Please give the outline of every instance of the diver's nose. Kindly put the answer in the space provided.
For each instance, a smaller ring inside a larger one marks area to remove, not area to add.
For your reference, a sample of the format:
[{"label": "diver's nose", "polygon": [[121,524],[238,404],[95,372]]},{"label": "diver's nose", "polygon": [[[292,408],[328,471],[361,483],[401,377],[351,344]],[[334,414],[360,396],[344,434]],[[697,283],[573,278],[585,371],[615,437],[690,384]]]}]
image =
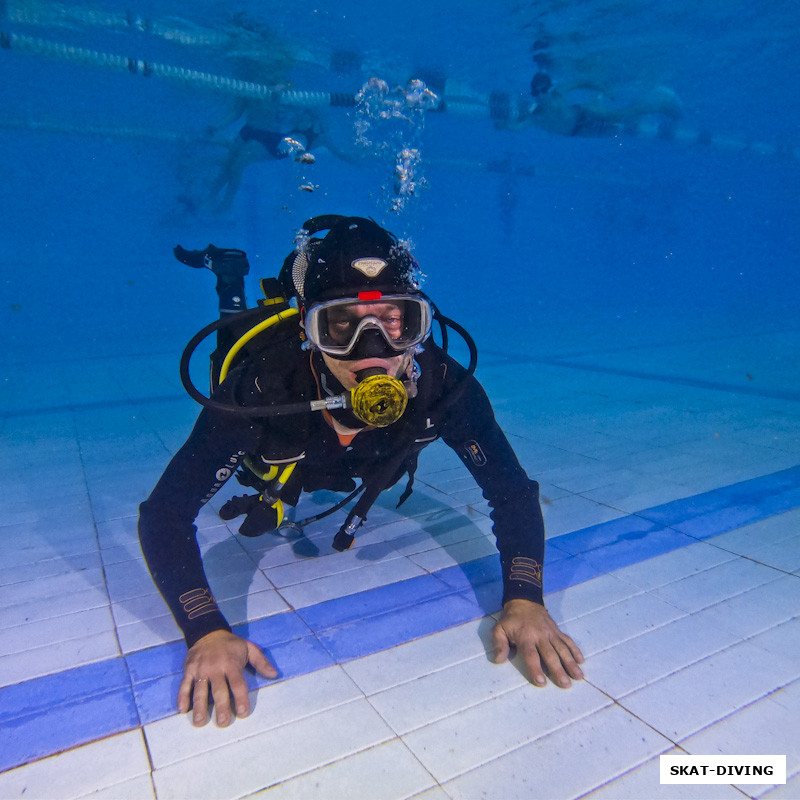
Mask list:
[{"label": "diver's nose", "polygon": [[356,360],[360,360],[368,358],[386,358],[391,357],[397,354],[389,345],[381,331],[376,328],[368,328],[363,330],[354,348],[348,356],[349,359]]}]

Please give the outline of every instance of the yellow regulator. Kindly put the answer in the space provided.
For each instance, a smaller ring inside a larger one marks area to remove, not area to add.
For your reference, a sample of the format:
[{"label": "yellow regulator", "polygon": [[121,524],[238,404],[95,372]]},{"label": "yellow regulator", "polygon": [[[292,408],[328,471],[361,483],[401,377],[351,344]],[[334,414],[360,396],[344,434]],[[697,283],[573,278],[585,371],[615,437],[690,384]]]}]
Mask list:
[{"label": "yellow regulator", "polygon": [[368,376],[360,382],[352,392],[351,396],[352,410],[356,417],[368,424],[378,427],[384,427],[392,424],[398,420],[405,411],[408,401],[408,394],[404,385],[399,379],[385,374]]}]

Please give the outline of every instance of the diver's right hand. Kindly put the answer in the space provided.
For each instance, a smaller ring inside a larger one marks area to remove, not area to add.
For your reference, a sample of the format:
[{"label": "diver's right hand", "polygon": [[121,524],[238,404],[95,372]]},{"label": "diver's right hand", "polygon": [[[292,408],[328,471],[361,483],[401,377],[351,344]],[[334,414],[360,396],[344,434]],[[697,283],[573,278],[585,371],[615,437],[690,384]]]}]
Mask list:
[{"label": "diver's right hand", "polygon": [[[191,707],[193,711],[193,725],[198,726],[206,725],[210,717],[209,704],[212,699],[216,710],[216,721],[219,728],[231,724],[233,712],[237,717],[247,716],[250,711],[249,695],[243,672],[248,662],[264,678],[276,678],[278,673],[265,656],[261,649],[251,642],[225,630],[218,630],[208,634],[196,642],[188,652],[184,665],[184,676],[178,692],[177,707],[179,713],[187,713]],[[234,701],[233,711],[231,705],[231,694]]]}]

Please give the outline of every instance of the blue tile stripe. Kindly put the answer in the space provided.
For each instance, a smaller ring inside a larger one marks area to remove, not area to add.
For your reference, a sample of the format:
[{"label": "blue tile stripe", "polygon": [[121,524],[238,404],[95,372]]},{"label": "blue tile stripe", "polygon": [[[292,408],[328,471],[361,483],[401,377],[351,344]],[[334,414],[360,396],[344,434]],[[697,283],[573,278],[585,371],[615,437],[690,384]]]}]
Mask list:
[{"label": "blue tile stripe", "polygon": [[0,771],[109,735],[138,727],[139,719],[126,667],[122,659],[112,659],[0,689],[0,725],[3,731],[0,752]]},{"label": "blue tile stripe", "polygon": [[[284,680],[376,652],[498,611],[501,599],[499,559],[496,555],[243,625],[237,632],[261,644]],[[3,729],[3,746],[0,750],[0,772],[103,737],[139,727],[172,714],[186,649],[182,643],[172,643],[35,679],[0,689],[0,724]],[[782,471],[676,501],[549,539],[546,578],[548,594],[618,569],[800,506],[800,466]],[[269,683],[257,676],[249,676],[250,689]]]},{"label": "blue tile stripe", "polygon": [[684,386],[715,391],[722,391],[742,395],[796,402],[800,401],[800,392],[774,387],[744,384],[737,382],[716,381],[647,371],[606,366],[563,358],[531,359],[536,363],[540,363],[583,371],[656,381],[678,386]]},{"label": "blue tile stripe", "polygon": [[[571,355],[548,357],[528,357],[518,354],[481,349],[482,355],[489,355],[492,359],[488,366],[492,367],[513,364],[517,369],[520,364],[545,365],[601,374],[611,375],[659,382],[673,385],[748,396],[794,402],[800,402],[800,392],[781,388],[776,386],[764,386],[736,381],[713,380],[645,370],[603,365],[594,361],[584,360],[607,356],[609,351],[576,353]],[[484,362],[483,370],[487,367]]]}]

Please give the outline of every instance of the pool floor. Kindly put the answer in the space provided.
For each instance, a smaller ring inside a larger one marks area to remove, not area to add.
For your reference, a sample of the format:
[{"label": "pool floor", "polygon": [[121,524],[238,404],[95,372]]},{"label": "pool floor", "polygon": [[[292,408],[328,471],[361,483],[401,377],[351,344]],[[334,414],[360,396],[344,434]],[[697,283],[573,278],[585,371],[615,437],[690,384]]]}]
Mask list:
[{"label": "pool floor", "polygon": [[[212,587],[230,621],[264,648],[282,674],[274,683],[251,678],[253,713],[225,728],[196,728],[173,708],[184,650],[180,636],[145,569],[136,537],[136,509],[190,429],[197,408],[182,395],[171,355],[53,364],[46,371],[9,367],[3,389],[3,559],[0,568],[0,722],[0,798],[453,798],[796,798],[800,796],[800,397],[793,360],[767,359],[756,369],[743,364],[754,345],[728,338],[551,358],[517,358],[511,381],[508,354],[483,353],[479,375],[527,471],[541,483],[548,538],[545,590],[549,612],[584,650],[586,679],[569,690],[528,685],[519,661],[495,666],[486,655],[500,598],[499,568],[486,503],[454,454],[437,442],[423,454],[413,496],[400,512],[393,508],[402,486],[383,496],[352,550],[339,555],[329,548],[339,517],[309,526],[303,539],[241,538],[214,513],[239,486],[229,486],[202,511],[197,526]],[[660,754],[786,754],[787,785],[659,785]],[[781,333],[760,342],[777,354],[798,348],[800,334]],[[324,507],[332,495],[306,499],[298,512]]]}]

